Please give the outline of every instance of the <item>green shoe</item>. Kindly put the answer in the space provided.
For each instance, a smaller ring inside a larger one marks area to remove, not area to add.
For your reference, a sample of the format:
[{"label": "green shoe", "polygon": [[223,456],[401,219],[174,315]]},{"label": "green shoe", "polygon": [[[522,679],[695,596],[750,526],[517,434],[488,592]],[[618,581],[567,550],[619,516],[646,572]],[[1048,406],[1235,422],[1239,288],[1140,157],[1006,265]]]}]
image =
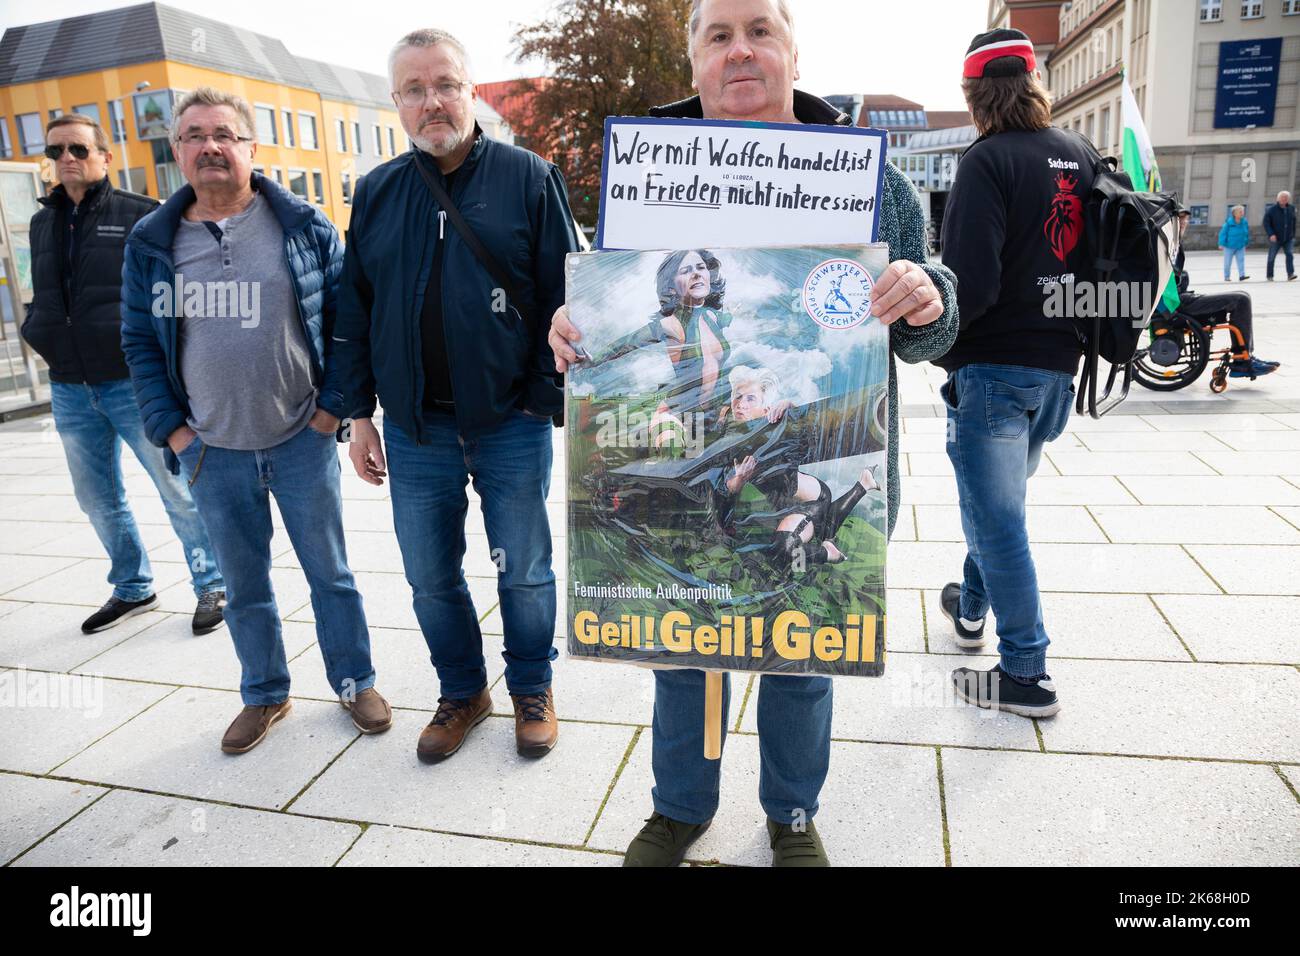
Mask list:
[{"label": "green shoe", "polygon": [[809,820],[800,831],[790,825],[777,823],[768,818],[767,823],[770,845],[773,851],[773,867],[829,867],[829,861],[813,822]]},{"label": "green shoe", "polygon": [[711,820],[700,824],[690,824],[672,820],[655,811],[626,850],[623,867],[676,867],[681,863],[689,846],[708,829]]}]

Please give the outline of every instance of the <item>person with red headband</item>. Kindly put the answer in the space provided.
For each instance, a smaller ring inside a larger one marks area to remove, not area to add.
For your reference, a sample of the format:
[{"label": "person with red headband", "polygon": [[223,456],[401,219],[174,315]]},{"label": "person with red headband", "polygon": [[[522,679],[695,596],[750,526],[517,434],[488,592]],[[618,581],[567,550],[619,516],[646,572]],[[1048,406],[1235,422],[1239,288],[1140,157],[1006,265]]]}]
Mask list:
[{"label": "person with red headband", "polygon": [[950,373],[941,391],[949,420],[947,451],[955,469],[962,524],[968,549],[961,582],[946,585],[940,601],[960,647],[973,649],[984,645],[984,619],[991,608],[997,620],[999,663],[989,670],[958,667],[952,676],[958,695],[972,703],[1030,717],[1051,716],[1061,707],[1046,668],[1047,639],[1025,521],[1027,481],[1037,468],[1043,445],[1059,436],[1068,421],[1082,348],[1070,320],[1048,315],[1045,292],[1060,284],[1070,289],[1087,280],[1084,203],[1092,187],[1095,152],[1080,134],[1052,127],[1050,100],[1038,74],[1032,42],[1019,29],[995,29],[974,38],[963,67],[963,90],[980,136],[960,161],[943,223],[943,261],[958,277],[960,331],[952,350],[934,362]]}]

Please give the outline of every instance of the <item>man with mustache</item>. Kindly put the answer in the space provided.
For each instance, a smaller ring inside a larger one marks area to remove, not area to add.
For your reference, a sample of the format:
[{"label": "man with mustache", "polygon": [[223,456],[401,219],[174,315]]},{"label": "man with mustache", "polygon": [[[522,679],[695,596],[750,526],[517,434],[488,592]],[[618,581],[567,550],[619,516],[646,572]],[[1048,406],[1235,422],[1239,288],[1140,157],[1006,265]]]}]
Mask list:
[{"label": "man with mustache", "polygon": [[[424,28],[402,37],[389,58],[392,98],[414,148],[368,174],[358,187],[352,210],[330,373],[345,385],[346,401],[331,410],[353,418],[350,457],[359,477],[379,486],[391,467],[394,524],[417,617],[441,686],[436,712],[416,743],[418,758],[438,762],[458,752],[471,729],[493,712],[478,616],[464,578],[466,486],[471,477],[482,501],[487,538],[493,553],[504,636],[505,682],[513,701],[516,749],[522,756],[543,757],[557,744],[558,730],[551,686],[556,600],[546,503],[552,460],[551,420],[561,421],[562,393],[546,338],[547,318],[564,299],[564,258],[577,247],[564,181],[556,168],[528,151],[487,138],[474,120],[475,94],[468,57],[462,44],[445,31]],[[383,441],[371,420],[378,400],[384,406]]]},{"label": "man with mustache", "polygon": [[[849,126],[851,119],[826,102],[794,88],[799,69],[791,14],[784,0],[694,0],[687,30],[689,56],[698,97],[650,110],[656,116]],[[827,866],[828,858],[812,820],[829,767],[832,708],[832,680],[821,676],[763,675],[757,704],[760,753],[759,794],[775,866]],[[653,731],[654,812],[626,851],[625,866],[676,866],[692,843],[708,828],[719,803],[720,762],[704,758],[704,673],[698,669],[657,669]],[[891,353],[911,363],[933,359],[947,350],[957,329],[956,296],[951,275],[944,267],[928,263],[925,224],[914,188],[892,164],[887,164],[879,208],[879,237],[890,246],[891,263],[875,284],[871,314],[889,327]],[[889,382],[888,525],[892,534],[899,505],[897,397],[896,374],[891,356]],[[582,338],[563,308],[554,315],[550,337],[559,372],[580,359],[574,346]],[[724,741],[730,682],[724,681]]]},{"label": "man with mustache", "polygon": [[179,100],[171,133],[172,149],[188,183],[132,231],[125,255],[122,340],[146,432],[187,479],[228,583],[227,621],[242,668],[241,693],[244,707],[222,738],[222,751],[236,755],[251,750],[290,709],[290,679],[270,573],[272,525],[269,496],[273,495],[309,586],[318,642],[331,686],[361,734],[380,734],[392,724],[391,709],[376,689],[363,603],[346,560],[336,435],[341,401],[325,370],[343,254],[334,228],[319,210],[251,169],[257,146],[253,110],[243,98],[203,86]]},{"label": "man with mustache", "polygon": [[167,469],[163,452],[151,444],[144,433],[121,347],[121,268],[126,236],[138,221],[158,206],[155,200],[113,187],[107,172],[113,158],[105,131],[89,117],[74,112],[49,121],[45,153],[60,181],[30,223],[34,301],[20,333],[49,365],[52,414],[68,463],[75,495],[110,558],[109,582],[114,588],[108,601],[80,625],[84,633],[100,632],[157,606],[150,562],[128,502],[120,464],[122,442],[128,444],[155,483],[182,548],[198,601],[191,625],[194,634],[207,634],[223,625],[224,586],[205,529],[184,482]]}]

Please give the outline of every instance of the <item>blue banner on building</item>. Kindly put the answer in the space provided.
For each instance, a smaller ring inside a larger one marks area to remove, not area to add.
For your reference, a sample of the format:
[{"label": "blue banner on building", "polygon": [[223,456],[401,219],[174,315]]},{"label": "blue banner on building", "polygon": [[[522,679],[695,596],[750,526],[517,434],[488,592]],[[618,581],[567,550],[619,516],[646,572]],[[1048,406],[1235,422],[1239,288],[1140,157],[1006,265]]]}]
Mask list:
[{"label": "blue banner on building", "polygon": [[1273,126],[1282,40],[1278,37],[1245,41],[1228,41],[1220,44],[1214,128],[1268,127]]}]

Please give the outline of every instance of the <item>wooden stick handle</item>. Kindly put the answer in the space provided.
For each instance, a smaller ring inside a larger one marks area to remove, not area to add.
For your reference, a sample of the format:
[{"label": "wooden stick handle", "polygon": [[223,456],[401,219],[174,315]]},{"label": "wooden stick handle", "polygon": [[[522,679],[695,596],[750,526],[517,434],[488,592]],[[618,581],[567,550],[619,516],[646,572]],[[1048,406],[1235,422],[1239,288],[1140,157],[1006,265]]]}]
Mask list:
[{"label": "wooden stick handle", "polygon": [[719,760],[721,756],[722,732],[723,672],[705,671],[705,678],[704,748],[706,760]]}]

